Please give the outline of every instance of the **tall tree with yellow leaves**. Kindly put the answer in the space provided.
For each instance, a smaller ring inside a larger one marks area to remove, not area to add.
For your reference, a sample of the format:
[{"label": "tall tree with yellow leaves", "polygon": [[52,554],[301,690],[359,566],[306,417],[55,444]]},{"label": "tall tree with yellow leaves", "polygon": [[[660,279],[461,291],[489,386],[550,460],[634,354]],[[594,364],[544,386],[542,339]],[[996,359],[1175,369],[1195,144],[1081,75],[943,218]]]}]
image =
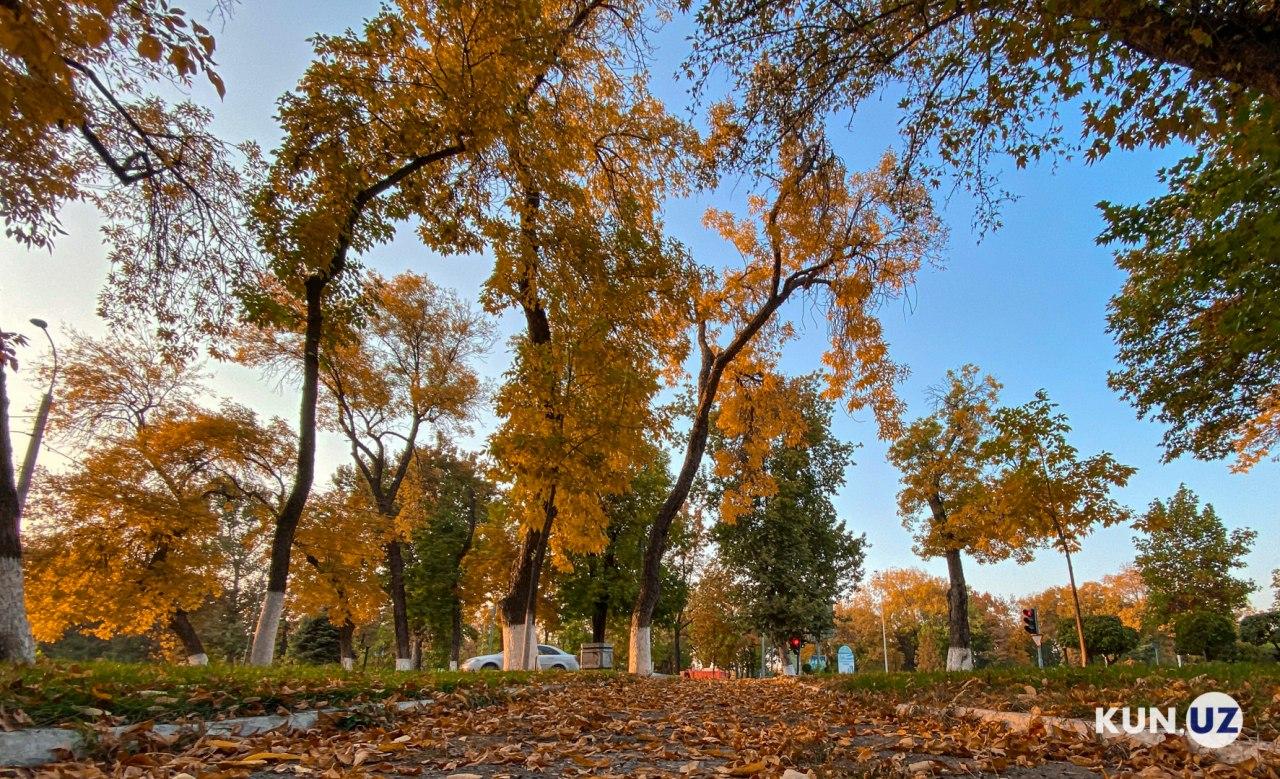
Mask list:
[{"label": "tall tree with yellow leaves", "polygon": [[[349,444],[355,476],[364,485],[357,491],[368,500],[385,545],[388,589],[392,601],[397,669],[411,670],[410,639],[405,607],[403,546],[413,528],[400,520],[400,495],[423,432],[446,433],[466,423],[483,391],[473,363],[491,345],[492,324],[452,294],[415,273],[403,273],[388,280],[372,273],[362,292],[361,327],[334,322],[322,348],[319,380],[324,390],[319,400],[321,425],[340,433]],[[242,332],[237,357],[244,362],[286,370],[296,365],[301,343],[297,333],[274,332],[265,338],[258,331]],[[333,618],[342,631],[342,620]]]},{"label": "tall tree with yellow leaves", "polygon": [[714,409],[720,408],[714,423],[742,444],[717,459],[716,470],[737,469],[740,488],[723,497],[721,515],[728,522],[744,510],[751,497],[773,491],[764,464],[773,439],[796,445],[804,431],[802,420],[783,392],[784,382],[770,370],[782,343],[794,336],[794,326],[778,316],[785,303],[798,298],[822,308],[828,323],[830,347],[824,356],[828,398],[846,397],[850,409],[871,406],[884,437],[898,435],[900,406],[893,387],[903,370],[889,359],[874,307],[883,300],[901,293],[936,245],[941,231],[924,188],[901,181],[891,156],[870,172],[850,175],[823,141],[787,142],[782,147],[772,197],[751,196],[749,220],[718,211],[709,212],[705,221],[737,249],[743,265],[725,269],[716,280],[709,272],[696,298],[693,313],[699,356],[694,410],[678,475],[651,528],[643,566],[641,588],[633,611],[629,663],[632,673],[652,674],[650,626],[660,593],[659,571],[670,527],[685,502],[705,451]]},{"label": "tall tree with yellow leaves", "polygon": [[288,578],[292,542],[313,481],[320,355],[327,311],[347,298],[355,287],[350,278],[350,257],[392,237],[394,223],[413,217],[420,221],[419,234],[430,247],[444,251],[472,251],[482,246],[473,224],[486,200],[484,163],[502,141],[502,127],[534,97],[559,82],[562,66],[596,45],[596,37],[632,18],[597,0],[432,3],[425,0],[404,0],[369,19],[361,32],[315,38],[317,58],[294,91],[282,98],[280,115],[285,137],[253,208],[273,274],[303,312],[298,318],[271,303],[272,294],[248,300],[250,309],[265,322],[303,331],[302,386],[296,476],[290,495],[276,522],[267,588],[251,655],[254,665],[271,662]]},{"label": "tall tree with yellow leaves", "polygon": [[1110,497],[1110,489],[1124,486],[1137,469],[1118,463],[1110,453],[1102,452],[1082,459],[1066,438],[1071,429],[1068,421],[1042,389],[1023,406],[999,409],[994,418],[996,433],[988,443],[986,455],[997,470],[990,479],[985,509],[973,515],[973,522],[982,526],[967,530],[981,540],[974,553],[988,559],[1030,559],[1037,547],[1051,546],[1062,552],[1066,562],[1082,666],[1089,662],[1083,627],[1083,615],[1070,554],[1080,551],[1082,539],[1096,527],[1106,527],[1129,520],[1133,512]]},{"label": "tall tree with yellow leaves", "polygon": [[213,412],[193,403],[200,377],[192,366],[160,353],[158,342],[121,333],[99,341],[74,332],[64,356],[65,395],[53,418],[54,431],[84,442],[84,454],[73,469],[46,477],[32,511],[29,600],[37,617],[33,625],[37,639],[56,640],[70,626],[88,625],[96,635],[142,634],[161,624],[174,631],[192,664],[207,663],[207,655],[188,615],[221,590],[220,576],[226,560],[218,542],[223,513],[239,504],[265,520],[281,501],[292,438],[281,420],[262,425],[250,410],[230,403]]},{"label": "tall tree with yellow leaves", "polygon": [[567,552],[598,552],[606,546],[604,499],[624,493],[649,457],[647,435],[665,424],[652,404],[665,370],[678,363],[685,347],[678,328],[679,308],[686,304],[688,275],[681,249],[662,238],[659,217],[660,197],[681,184],[680,155],[691,139],[689,131],[648,93],[645,78],[627,70],[622,59],[643,12],[642,3],[611,4],[607,21],[591,25],[591,36],[564,50],[554,90],[532,94],[512,116],[494,169],[505,190],[501,208],[482,222],[497,262],[485,292],[491,310],[516,306],[525,317],[525,332],[516,340],[516,362],[496,400],[504,423],[491,442],[496,466],[513,481],[507,500],[520,524],[520,547],[502,605],[506,667],[531,668],[535,657],[534,630],[540,578],[547,559],[565,565]]},{"label": "tall tree with yellow leaves", "polygon": [[973,670],[973,654],[970,638],[968,594],[961,553],[972,544],[959,530],[970,525],[962,519],[951,519],[952,515],[979,509],[986,464],[982,455],[987,438],[991,435],[1000,385],[990,376],[980,377],[976,366],[966,365],[958,371],[948,371],[948,385],[933,391],[934,412],[913,422],[889,449],[888,460],[903,472],[898,500],[899,511],[907,528],[913,532],[917,553],[925,557],[943,556],[947,561],[949,582],[948,599],[949,604],[947,670]]}]

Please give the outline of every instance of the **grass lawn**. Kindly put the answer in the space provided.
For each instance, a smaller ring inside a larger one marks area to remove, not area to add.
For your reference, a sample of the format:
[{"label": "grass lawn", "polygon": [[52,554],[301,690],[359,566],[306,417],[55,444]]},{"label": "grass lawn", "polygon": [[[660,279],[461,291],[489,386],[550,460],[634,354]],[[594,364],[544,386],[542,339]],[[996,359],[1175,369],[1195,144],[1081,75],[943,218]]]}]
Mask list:
[{"label": "grass lawn", "polygon": [[503,686],[527,683],[534,675],[527,673],[396,672],[391,670],[345,671],[337,666],[277,666],[266,668],[220,665],[197,667],[98,661],[74,663],[43,661],[28,667],[0,666],[0,728],[63,725],[101,721],[122,724],[148,720],[171,721],[187,718],[210,720],[420,698],[432,692],[459,692],[467,696],[492,692]]},{"label": "grass lawn", "polygon": [[1135,665],[1093,666],[1086,668],[996,668],[963,673],[931,672],[907,673],[862,673],[830,679],[829,684],[838,690],[882,704],[913,703],[929,706],[962,706],[1028,712],[1038,709],[1044,714],[1082,718],[1092,722],[1095,706],[1176,707],[1182,716],[1193,699],[1204,692],[1217,690],[1231,694],[1244,709],[1246,730],[1270,741],[1280,736],[1280,664],[1208,663],[1175,667]]}]

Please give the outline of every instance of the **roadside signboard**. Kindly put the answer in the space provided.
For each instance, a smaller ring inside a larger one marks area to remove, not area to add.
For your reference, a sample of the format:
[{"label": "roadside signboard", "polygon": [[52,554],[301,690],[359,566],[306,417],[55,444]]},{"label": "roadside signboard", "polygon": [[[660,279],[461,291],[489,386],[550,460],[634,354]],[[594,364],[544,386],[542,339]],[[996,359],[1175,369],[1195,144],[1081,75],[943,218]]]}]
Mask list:
[{"label": "roadside signboard", "polygon": [[850,647],[846,645],[841,645],[837,651],[837,669],[840,674],[854,673],[856,669],[855,657],[853,652]]}]

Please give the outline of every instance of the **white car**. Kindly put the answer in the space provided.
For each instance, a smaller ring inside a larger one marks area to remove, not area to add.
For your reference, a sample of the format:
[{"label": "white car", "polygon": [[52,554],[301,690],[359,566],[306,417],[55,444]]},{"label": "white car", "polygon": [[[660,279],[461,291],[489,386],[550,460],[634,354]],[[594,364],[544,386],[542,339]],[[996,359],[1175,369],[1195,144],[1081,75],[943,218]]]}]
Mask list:
[{"label": "white car", "polygon": [[[538,655],[537,662],[539,670],[561,670],[576,671],[580,669],[577,657],[556,647],[548,645],[538,645]],[[498,653],[473,657],[461,664],[460,668],[464,671],[499,670],[503,668],[504,653]]]}]

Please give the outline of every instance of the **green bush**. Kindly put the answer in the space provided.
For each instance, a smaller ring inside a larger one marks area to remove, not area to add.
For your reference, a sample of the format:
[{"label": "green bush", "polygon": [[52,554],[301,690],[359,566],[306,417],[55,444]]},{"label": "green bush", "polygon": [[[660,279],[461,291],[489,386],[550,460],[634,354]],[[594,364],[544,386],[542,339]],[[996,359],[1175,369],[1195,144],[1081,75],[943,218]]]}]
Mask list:
[{"label": "green bush", "polygon": [[1239,628],[1240,639],[1249,644],[1259,647],[1270,646],[1267,652],[1268,656],[1274,654],[1280,657],[1280,611],[1269,611],[1246,616],[1240,621]]},{"label": "green bush", "polygon": [[[1139,642],[1139,633],[1134,629],[1124,625],[1118,617],[1110,615],[1090,615],[1082,618],[1082,624],[1086,648],[1091,656],[1102,656],[1112,661],[1137,647]],[[1060,644],[1067,647],[1075,647],[1078,643],[1074,620],[1064,620],[1059,624],[1057,639]]]},{"label": "green bush", "polygon": [[339,633],[337,627],[333,625],[325,615],[305,617],[290,641],[289,657],[299,663],[312,665],[335,664],[340,663]]},{"label": "green bush", "polygon": [[1234,620],[1229,615],[1208,611],[1195,611],[1178,617],[1175,623],[1175,641],[1178,652],[1203,656],[1207,660],[1229,660],[1233,658],[1236,641],[1236,628]]}]

